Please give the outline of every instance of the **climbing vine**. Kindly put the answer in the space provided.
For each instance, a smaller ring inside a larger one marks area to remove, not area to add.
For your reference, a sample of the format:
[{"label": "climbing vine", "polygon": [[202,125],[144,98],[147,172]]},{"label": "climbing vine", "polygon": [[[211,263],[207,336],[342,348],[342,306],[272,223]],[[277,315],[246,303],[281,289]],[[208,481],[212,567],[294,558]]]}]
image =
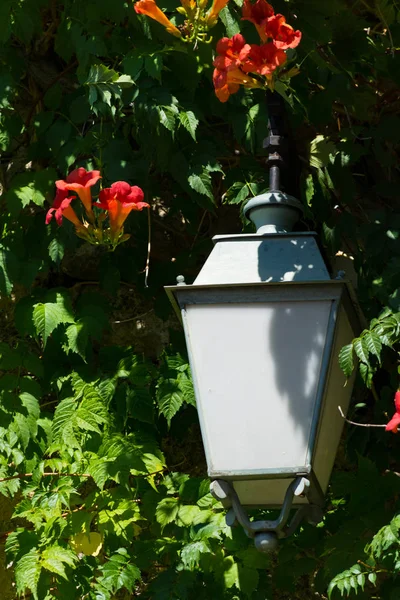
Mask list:
[{"label": "climbing vine", "polygon": [[2,0],[0,7],[0,319],[0,492],[13,503],[13,517],[0,533],[7,554],[1,579],[11,576],[9,598],[108,600],[140,596],[154,600],[197,598],[302,600],[350,597],[396,600],[399,596],[399,437],[384,428],[359,427],[346,423],[321,527],[304,526],[272,556],[259,555],[241,529],[226,527],[224,509],[210,496],[191,380],[182,332],[162,288],[182,274],[192,282],[209,251],[213,234],[250,230],[239,214],[243,202],[268,188],[263,141],[267,134],[266,88],[274,89],[285,98],[291,153],[284,179],[287,191],[301,198],[306,210],[302,229],[317,229],[332,273],[343,268],[356,285],[356,293],[367,320],[363,333],[340,353],[340,362],[347,376],[357,369],[357,384],[348,419],[357,423],[385,425],[393,419],[393,399],[398,388],[400,233],[399,201],[400,11],[395,0],[277,0],[271,8],[266,2],[214,1],[139,0],[136,4],[122,0]]}]

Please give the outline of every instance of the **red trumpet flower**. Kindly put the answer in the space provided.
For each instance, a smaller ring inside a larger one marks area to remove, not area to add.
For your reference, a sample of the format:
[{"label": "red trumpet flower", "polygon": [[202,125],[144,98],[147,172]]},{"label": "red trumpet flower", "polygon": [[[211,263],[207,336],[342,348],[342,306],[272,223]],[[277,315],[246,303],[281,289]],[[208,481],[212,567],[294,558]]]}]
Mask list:
[{"label": "red trumpet flower", "polygon": [[385,430],[388,431],[393,431],[391,432],[396,433],[398,432],[398,428],[400,424],[400,391],[397,391],[394,399],[395,407],[396,411],[392,418],[386,426]]},{"label": "red trumpet flower", "polygon": [[68,191],[58,189],[54,200],[53,205],[47,212],[45,221],[48,225],[54,216],[58,225],[61,226],[63,217],[64,217],[73,223],[77,229],[82,229],[83,227],[82,223],[78,218],[74,210],[70,205],[75,198],[74,196],[68,198]]},{"label": "red trumpet flower", "polygon": [[94,206],[108,211],[109,222],[113,240],[116,241],[120,234],[124,223],[127,217],[132,210],[142,210],[149,207],[149,204],[143,202],[144,196],[142,189],[137,186],[131,186],[126,182],[120,181],[112,184],[110,188],[106,188],[101,191],[99,195],[99,202]]},{"label": "red trumpet flower", "polygon": [[91,171],[87,171],[82,167],[74,170],[67,176],[66,180],[60,180],[56,181],[56,187],[62,191],[73,191],[77,193],[84,206],[87,216],[91,222],[94,218],[92,210],[92,197],[90,188],[97,183],[97,181],[101,178],[100,171],[95,170]]}]

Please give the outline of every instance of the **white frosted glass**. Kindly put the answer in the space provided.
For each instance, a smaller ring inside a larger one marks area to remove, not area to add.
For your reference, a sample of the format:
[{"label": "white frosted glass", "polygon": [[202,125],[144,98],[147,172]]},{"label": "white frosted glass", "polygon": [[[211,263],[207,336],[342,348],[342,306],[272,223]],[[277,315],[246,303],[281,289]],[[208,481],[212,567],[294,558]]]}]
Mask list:
[{"label": "white frosted glass", "polygon": [[331,304],[330,300],[298,302],[291,301],[250,304],[187,305],[185,318],[187,335],[197,391],[197,401],[210,474],[235,472],[281,470],[307,465],[307,452]]}]

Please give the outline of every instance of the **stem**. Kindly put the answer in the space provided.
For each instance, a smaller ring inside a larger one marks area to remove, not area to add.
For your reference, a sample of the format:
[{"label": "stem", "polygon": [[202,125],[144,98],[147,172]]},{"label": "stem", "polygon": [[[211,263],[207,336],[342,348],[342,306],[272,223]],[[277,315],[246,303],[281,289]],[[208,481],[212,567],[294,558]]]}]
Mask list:
[{"label": "stem", "polygon": [[145,270],[145,279],[144,284],[145,288],[148,288],[148,279],[150,262],[151,244],[151,229],[150,208],[148,208],[148,243],[147,254]]},{"label": "stem", "polygon": [[[63,476],[68,477],[84,477],[89,478],[93,477],[89,474],[66,473],[50,472],[46,472],[42,474],[42,477],[48,476],[63,477]],[[11,480],[17,479],[28,478],[33,476],[33,473],[26,473],[24,474],[18,474],[16,475],[3,478],[0,478],[0,483]]]},{"label": "stem", "polygon": [[338,406],[338,409],[341,415],[346,422],[353,425],[363,427],[371,427],[384,428],[387,426],[384,424],[366,424],[355,422],[346,418],[342,410],[341,406]]}]

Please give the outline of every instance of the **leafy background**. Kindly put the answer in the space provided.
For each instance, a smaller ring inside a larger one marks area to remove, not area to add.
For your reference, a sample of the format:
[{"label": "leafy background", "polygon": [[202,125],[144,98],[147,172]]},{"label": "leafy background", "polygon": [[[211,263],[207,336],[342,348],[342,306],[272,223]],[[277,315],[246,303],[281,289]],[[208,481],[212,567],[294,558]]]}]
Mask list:
[{"label": "leafy background", "polygon": [[[167,34],[158,24],[137,16],[124,0],[2,0],[0,7],[0,181],[1,185],[0,308],[1,313],[0,540],[6,551],[2,581],[4,593],[44,600],[57,598],[107,600],[140,596],[155,600],[200,598],[284,600],[353,596],[389,600],[399,599],[400,540],[398,439],[381,429],[348,427],[339,450],[322,526],[303,526],[272,558],[257,554],[241,530],[225,527],[223,508],[210,497],[190,375],[182,335],[162,288],[182,273],[190,283],[210,250],[212,234],[241,231],[240,205],[267,187],[262,141],[268,129],[264,92],[243,90],[222,105],[215,99],[211,82],[213,44],[187,47]],[[301,228],[318,230],[333,270],[343,265],[358,279],[357,295],[371,326],[341,356],[342,367],[350,373],[354,353],[361,361],[351,417],[361,422],[384,423],[392,416],[394,392],[397,388],[400,293],[399,141],[400,11],[395,0],[277,0],[274,8],[304,33],[296,60],[302,67],[287,98],[295,157],[286,174],[287,189],[301,196],[307,210]],[[148,288],[144,284],[148,226],[145,213],[129,217],[130,241],[109,255],[78,240],[69,225],[45,227],[44,216],[54,194],[54,181],[76,166],[102,169],[104,186],[121,179],[142,187],[151,206],[151,262]],[[214,39],[242,31],[248,41],[255,41],[252,24],[240,21],[240,0],[231,0],[215,30]],[[163,0],[162,8],[172,11],[176,2]]]}]

